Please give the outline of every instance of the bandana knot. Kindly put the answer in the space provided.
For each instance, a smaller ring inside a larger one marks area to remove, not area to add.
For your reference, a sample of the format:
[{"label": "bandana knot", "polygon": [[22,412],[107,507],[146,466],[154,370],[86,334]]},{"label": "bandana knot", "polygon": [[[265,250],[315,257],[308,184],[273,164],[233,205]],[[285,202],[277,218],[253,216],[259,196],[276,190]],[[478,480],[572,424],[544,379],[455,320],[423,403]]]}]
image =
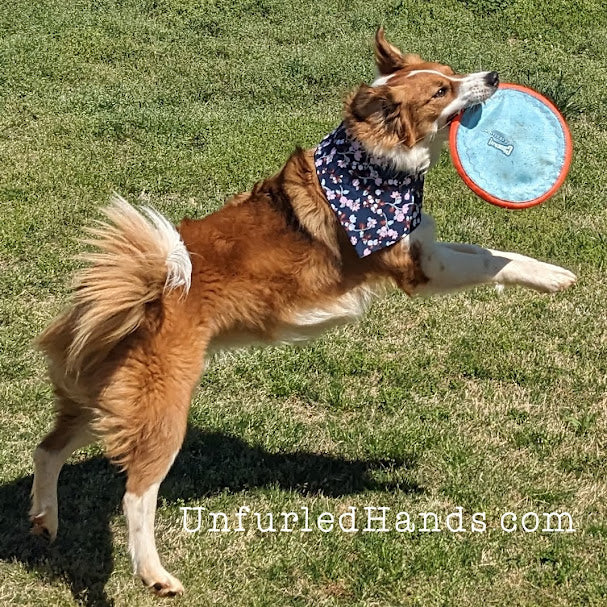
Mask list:
[{"label": "bandana knot", "polygon": [[411,232],[420,224],[424,177],[419,175],[412,175],[394,169],[388,161],[368,154],[360,142],[350,137],[343,122],[319,144],[315,154],[315,167],[320,184],[331,207],[346,232],[359,257],[363,257],[395,243]]}]

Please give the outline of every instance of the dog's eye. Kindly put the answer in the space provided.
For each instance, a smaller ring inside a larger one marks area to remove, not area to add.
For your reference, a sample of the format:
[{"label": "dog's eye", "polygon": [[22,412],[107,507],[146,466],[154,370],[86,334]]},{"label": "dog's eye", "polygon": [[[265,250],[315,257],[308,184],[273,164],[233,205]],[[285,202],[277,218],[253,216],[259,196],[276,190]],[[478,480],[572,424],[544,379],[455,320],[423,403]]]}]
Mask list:
[{"label": "dog's eye", "polygon": [[433,98],[439,98],[445,96],[445,95],[447,92],[447,87],[443,86],[433,95]]}]

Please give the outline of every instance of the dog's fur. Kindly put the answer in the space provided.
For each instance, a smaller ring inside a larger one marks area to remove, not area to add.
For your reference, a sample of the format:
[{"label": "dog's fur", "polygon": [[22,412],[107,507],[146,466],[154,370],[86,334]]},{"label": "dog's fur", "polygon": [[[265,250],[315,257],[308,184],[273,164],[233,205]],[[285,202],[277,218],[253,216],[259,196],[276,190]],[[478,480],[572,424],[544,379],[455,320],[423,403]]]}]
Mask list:
[{"label": "dog's fur", "polygon": [[[153,526],[158,487],[169,470],[183,440],[191,395],[210,351],[258,342],[290,342],[309,338],[333,326],[359,318],[371,300],[385,289],[395,285],[410,295],[444,292],[486,283],[526,286],[544,292],[556,292],[571,285],[576,277],[567,270],[519,255],[489,250],[473,245],[435,242],[433,221],[425,215],[419,228],[396,244],[360,260],[326,201],[315,172],[312,150],[297,150],[278,174],[256,185],[251,192],[234,196],[222,209],[200,220],[184,220],[177,230],[149,208],[144,216],[118,197],[105,212],[109,221],[89,230],[96,252],[84,256],[89,265],[78,274],[71,307],[54,321],[39,338],[38,345],[46,355],[56,397],[56,425],[35,451],[35,473],[30,514],[34,531],[54,538],[57,532],[57,479],[64,461],[77,448],[101,439],[108,457],[127,471],[124,505],[135,572],[160,595],[182,593],[182,584],[162,568],[155,546]],[[451,116],[463,108],[487,99],[496,89],[497,73],[458,76],[447,66],[422,61],[417,55],[404,55],[388,43],[379,29],[375,47],[379,77],[372,86],[360,85],[345,103],[345,124],[368,151],[411,173],[424,173],[436,161]]]}]

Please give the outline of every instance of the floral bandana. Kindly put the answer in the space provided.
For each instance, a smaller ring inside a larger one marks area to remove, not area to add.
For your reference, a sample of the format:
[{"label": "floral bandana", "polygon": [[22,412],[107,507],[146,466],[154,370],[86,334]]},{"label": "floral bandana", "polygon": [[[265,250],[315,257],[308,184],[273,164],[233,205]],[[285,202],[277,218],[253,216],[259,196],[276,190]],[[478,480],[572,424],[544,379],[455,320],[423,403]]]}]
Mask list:
[{"label": "floral bandana", "polygon": [[422,175],[412,175],[394,170],[387,162],[368,154],[360,143],[349,136],[343,122],[319,144],[315,154],[315,165],[318,178],[329,203],[349,237],[359,257],[364,257],[377,250],[390,246],[411,232],[420,224],[424,179]]}]

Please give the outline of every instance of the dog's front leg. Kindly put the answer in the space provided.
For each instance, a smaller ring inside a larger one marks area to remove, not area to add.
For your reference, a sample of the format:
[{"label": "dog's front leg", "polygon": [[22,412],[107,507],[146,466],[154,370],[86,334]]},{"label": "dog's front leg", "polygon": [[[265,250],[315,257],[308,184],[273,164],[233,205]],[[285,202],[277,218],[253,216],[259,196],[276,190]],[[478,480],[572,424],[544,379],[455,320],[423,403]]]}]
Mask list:
[{"label": "dog's front leg", "polygon": [[446,292],[486,284],[517,285],[531,288],[541,292],[553,293],[569,287],[576,281],[575,274],[561,267],[539,261],[535,259],[514,253],[498,251],[483,248],[476,245],[455,243],[433,243],[423,246],[420,259],[423,272],[428,278],[428,282],[416,289],[416,294],[428,294]]}]

